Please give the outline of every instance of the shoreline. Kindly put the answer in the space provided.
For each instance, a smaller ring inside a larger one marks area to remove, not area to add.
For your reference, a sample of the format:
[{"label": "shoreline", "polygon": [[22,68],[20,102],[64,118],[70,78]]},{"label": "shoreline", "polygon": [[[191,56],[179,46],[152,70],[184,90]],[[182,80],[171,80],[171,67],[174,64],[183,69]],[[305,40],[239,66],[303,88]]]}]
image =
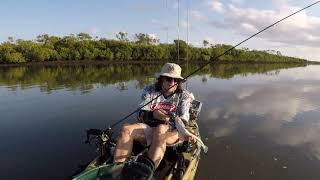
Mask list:
[{"label": "shoreline", "polygon": [[[9,67],[30,66],[62,66],[93,65],[110,65],[110,64],[114,65],[118,64],[123,65],[137,65],[141,64],[145,65],[162,64],[168,62],[178,63],[175,61],[109,61],[89,60],[87,61],[83,60],[79,61],[75,60],[73,61],[67,60],[69,61],[50,61],[36,62],[18,63],[16,64],[0,63],[0,67]],[[263,61],[259,62],[255,61],[215,61],[210,62],[213,64],[300,64],[313,65],[320,64],[320,62],[309,61],[305,62],[273,62]],[[202,65],[208,63],[208,61],[189,62],[185,61],[180,61],[179,65],[180,64],[198,64]]]}]

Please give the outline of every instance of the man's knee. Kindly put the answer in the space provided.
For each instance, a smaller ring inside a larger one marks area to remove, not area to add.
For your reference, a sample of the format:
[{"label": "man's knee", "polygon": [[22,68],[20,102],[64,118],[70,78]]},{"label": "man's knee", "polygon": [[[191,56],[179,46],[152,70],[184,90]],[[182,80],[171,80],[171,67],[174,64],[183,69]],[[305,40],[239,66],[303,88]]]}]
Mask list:
[{"label": "man's knee", "polygon": [[129,138],[134,140],[143,141],[145,138],[145,136],[142,128],[137,124],[124,124],[121,131],[121,136],[124,137],[129,137]]},{"label": "man's knee", "polygon": [[134,129],[134,127],[130,124],[124,124],[122,127],[120,134],[121,132],[121,136],[131,136]]}]

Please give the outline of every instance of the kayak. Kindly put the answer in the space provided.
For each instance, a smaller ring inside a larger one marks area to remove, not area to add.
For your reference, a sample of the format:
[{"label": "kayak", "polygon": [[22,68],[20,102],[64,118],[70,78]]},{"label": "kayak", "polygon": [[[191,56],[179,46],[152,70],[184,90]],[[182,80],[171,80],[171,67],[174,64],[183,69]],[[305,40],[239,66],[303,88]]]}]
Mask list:
[{"label": "kayak", "polygon": [[[145,147],[137,142],[134,142],[132,155],[130,159],[124,163],[113,163],[113,155],[116,144],[114,139],[112,138],[112,133],[111,129],[103,130],[95,129],[87,130],[87,142],[91,142],[94,141],[100,152],[98,156],[72,177],[73,180],[114,179],[159,179],[164,179],[168,180],[172,179],[181,180],[190,180],[194,179],[200,158],[201,150],[201,144],[197,141],[193,142],[185,141],[174,146],[168,146],[161,162],[155,171],[152,170],[146,161],[142,158],[149,148]],[[197,122],[201,110],[202,104],[201,102],[194,100],[190,109],[190,119],[189,124],[186,128],[195,135],[201,139],[199,128]]]}]

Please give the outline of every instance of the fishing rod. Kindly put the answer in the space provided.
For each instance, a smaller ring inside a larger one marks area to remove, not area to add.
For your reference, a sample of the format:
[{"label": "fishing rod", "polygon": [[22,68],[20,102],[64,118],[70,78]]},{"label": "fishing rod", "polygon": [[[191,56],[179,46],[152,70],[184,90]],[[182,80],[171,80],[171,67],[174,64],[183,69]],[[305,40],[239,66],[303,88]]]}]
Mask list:
[{"label": "fishing rod", "polygon": [[[237,47],[247,41],[261,33],[277,24],[290,17],[302,11],[311,7],[320,2],[320,1],[317,1],[307,6],[281,19],[266,27],[254,34],[240,42],[234,46],[228,49],[219,55],[216,56],[208,62],[204,64],[192,72],[184,78],[184,81],[187,81],[187,77],[188,78],[199,71],[212,62],[216,61],[220,57],[224,55]],[[161,92],[159,95],[152,99],[148,102],[142,106],[138,108],[123,118],[119,120],[110,126],[108,129],[110,129],[114,127],[123,121],[127,119],[127,118],[141,110],[141,109],[149,104],[154,100],[161,96],[162,94]],[[174,87],[175,85],[176,87],[178,83],[173,84],[168,90]],[[173,94],[176,92],[172,93]]]}]

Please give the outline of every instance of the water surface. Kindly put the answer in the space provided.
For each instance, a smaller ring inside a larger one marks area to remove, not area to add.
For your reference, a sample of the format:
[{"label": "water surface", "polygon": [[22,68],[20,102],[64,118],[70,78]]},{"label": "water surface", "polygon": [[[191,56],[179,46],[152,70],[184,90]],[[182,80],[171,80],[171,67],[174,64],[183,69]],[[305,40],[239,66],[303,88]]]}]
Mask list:
[{"label": "water surface", "polygon": [[[259,65],[212,65],[190,78],[187,83],[188,89],[194,93],[196,98],[204,103],[199,123],[204,141],[209,147],[208,155],[202,155],[196,179],[300,179],[320,179],[320,134],[320,95],[320,66],[276,65]],[[0,68],[0,135],[2,142],[0,150],[1,167],[0,179],[65,179],[77,169],[77,165],[84,163],[94,157],[96,148],[83,143],[86,128],[103,128],[120,119],[136,108],[143,86],[152,83],[154,74],[161,70],[161,65],[148,65],[144,66],[132,65],[125,66],[110,65],[108,66],[80,66],[46,67],[41,66]],[[191,72],[196,66],[184,67],[185,71]],[[134,122],[134,116],[128,120]]]}]

